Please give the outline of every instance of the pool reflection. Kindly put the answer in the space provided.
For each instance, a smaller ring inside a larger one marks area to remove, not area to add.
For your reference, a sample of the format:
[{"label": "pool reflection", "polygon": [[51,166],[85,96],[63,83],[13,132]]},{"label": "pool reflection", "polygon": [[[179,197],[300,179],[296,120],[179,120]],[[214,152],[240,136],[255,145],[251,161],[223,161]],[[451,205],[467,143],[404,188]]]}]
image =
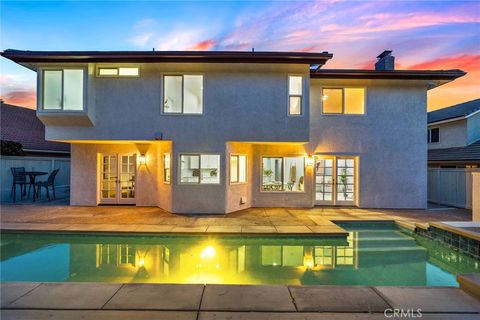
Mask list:
[{"label": "pool reflection", "polygon": [[[390,230],[387,242],[384,234],[362,231],[351,231],[347,239],[290,238],[228,237],[135,237],[36,235],[2,235],[1,281],[77,281],[100,282],[181,283],[264,284],[337,284],[360,285],[432,285],[431,276],[441,279],[436,285],[456,285],[453,274],[438,268],[429,268],[427,249],[416,244],[415,240],[397,231]],[[451,272],[457,270],[453,266]]]}]

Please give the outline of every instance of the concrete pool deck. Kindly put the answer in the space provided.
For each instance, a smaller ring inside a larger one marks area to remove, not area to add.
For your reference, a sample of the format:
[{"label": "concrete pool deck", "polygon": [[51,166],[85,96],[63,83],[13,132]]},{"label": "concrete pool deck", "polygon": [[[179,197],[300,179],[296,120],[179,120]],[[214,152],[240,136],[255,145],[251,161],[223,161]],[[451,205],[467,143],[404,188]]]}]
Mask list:
[{"label": "concrete pool deck", "polygon": [[72,232],[158,233],[167,234],[231,234],[308,235],[340,236],[346,234],[345,230],[335,224],[335,222],[342,221],[370,222],[375,221],[394,221],[401,226],[413,229],[417,225],[426,224],[433,221],[466,221],[471,220],[471,211],[462,209],[446,208],[438,208],[423,210],[378,209],[340,208],[325,207],[303,208],[252,208],[224,215],[176,215],[155,207],[134,207],[114,206],[82,207],[50,204],[52,205],[1,205],[1,230],[6,231]]},{"label": "concrete pool deck", "polygon": [[480,319],[480,302],[459,289],[448,287],[373,287],[365,286],[320,286],[224,285],[180,284],[60,283],[8,282],[1,285],[1,319],[8,319],[168,319],[218,319],[270,319],[291,320],[302,319],[318,320],[368,319],[387,319],[393,317],[393,309],[415,312],[420,308],[423,319]]}]

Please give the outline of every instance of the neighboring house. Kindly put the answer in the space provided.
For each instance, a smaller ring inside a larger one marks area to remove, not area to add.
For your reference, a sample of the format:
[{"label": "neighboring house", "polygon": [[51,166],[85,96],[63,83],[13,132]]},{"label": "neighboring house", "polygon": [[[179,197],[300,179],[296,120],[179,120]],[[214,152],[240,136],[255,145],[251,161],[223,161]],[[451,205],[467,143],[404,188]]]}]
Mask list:
[{"label": "neighboring house", "polygon": [[0,102],[0,140],[20,143],[23,147],[23,152],[25,156],[60,157],[70,157],[70,145],[67,143],[54,142],[45,140],[45,126],[36,115],[36,111],[31,109],[12,105]]},{"label": "neighboring house", "polygon": [[278,52],[87,52],[83,51],[49,52],[6,50],[3,56],[37,72],[38,86],[38,102],[37,115],[46,126],[46,139],[72,143],[71,205],[130,204],[141,206],[158,206],[174,213],[225,213],[250,207],[311,207],[315,205],[357,206],[367,208],[426,208],[427,201],[426,91],[463,76],[463,71],[394,70],[393,56],[387,51],[381,54],[374,70],[320,69],[333,55],[328,53]]},{"label": "neighboring house", "polygon": [[429,167],[456,168],[476,168],[480,167],[480,98],[470,101],[434,111],[428,113],[428,161]]}]

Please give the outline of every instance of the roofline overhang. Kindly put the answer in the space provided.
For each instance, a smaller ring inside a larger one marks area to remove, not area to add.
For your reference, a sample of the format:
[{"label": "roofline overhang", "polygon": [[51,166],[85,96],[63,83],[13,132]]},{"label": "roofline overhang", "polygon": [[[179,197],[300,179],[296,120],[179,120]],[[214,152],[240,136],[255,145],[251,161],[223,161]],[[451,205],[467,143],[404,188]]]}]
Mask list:
[{"label": "roofline overhang", "polygon": [[397,79],[420,80],[454,80],[467,74],[467,73],[462,70],[457,69],[449,70],[370,70],[348,69],[321,69],[311,73],[311,78],[336,79]]},{"label": "roofline overhang", "polygon": [[254,51],[250,52],[244,51],[35,51],[8,49],[0,54],[6,58],[23,65],[27,64],[50,63],[77,63],[100,62],[130,62],[153,63],[163,62],[166,63],[186,63],[190,62],[201,63],[268,63],[291,64],[307,64],[313,66],[321,66],[334,56],[333,54],[326,52],[315,53],[311,52],[282,52]]},{"label": "roofline overhang", "polygon": [[433,126],[442,124],[456,121],[465,119],[467,117],[463,116],[459,116],[461,117],[456,117],[447,119],[439,120],[427,123],[427,126]]}]

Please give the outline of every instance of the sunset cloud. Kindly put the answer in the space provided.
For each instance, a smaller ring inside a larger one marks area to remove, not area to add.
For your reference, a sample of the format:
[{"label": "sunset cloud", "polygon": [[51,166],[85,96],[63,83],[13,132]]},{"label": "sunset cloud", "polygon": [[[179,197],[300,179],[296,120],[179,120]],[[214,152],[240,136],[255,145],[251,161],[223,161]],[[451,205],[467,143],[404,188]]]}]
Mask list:
[{"label": "sunset cloud", "polygon": [[215,45],[215,40],[211,39],[206,40],[202,41],[201,41],[194,44],[190,47],[187,48],[187,50],[200,51],[204,51],[212,49]]}]

